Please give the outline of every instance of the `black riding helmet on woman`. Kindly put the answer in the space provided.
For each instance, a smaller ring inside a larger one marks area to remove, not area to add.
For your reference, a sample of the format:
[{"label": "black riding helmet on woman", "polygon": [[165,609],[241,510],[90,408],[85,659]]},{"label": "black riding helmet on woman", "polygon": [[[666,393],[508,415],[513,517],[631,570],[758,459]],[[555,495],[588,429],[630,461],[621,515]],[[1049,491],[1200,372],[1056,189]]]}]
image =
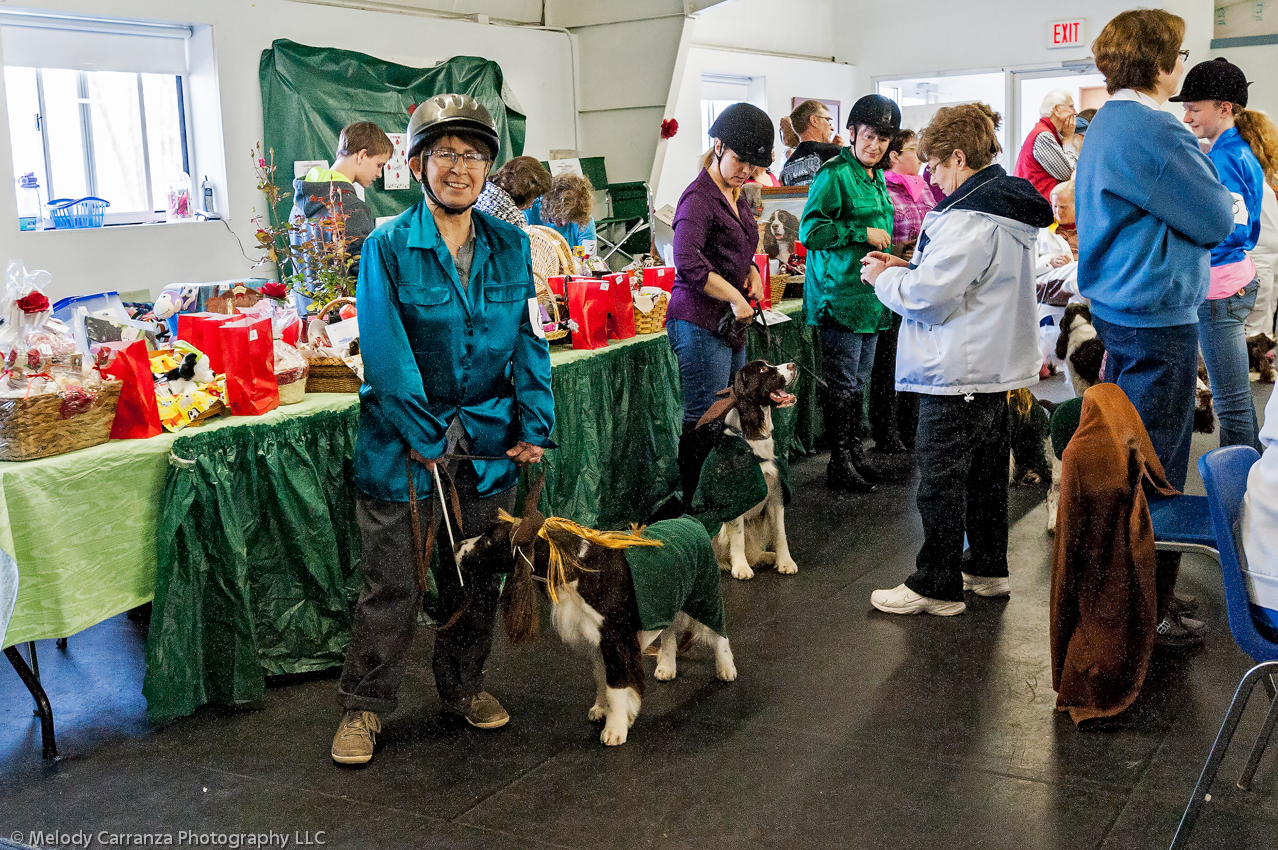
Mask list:
[{"label": "black riding helmet on woman", "polygon": [[704,461],[719,434],[712,426],[697,429],[697,422],[715,400],[715,393],[731,385],[733,374],[744,364],[745,328],[753,315],[750,299],[761,299],[763,284],[753,259],[759,236],[753,212],[740,190],[758,167],[772,164],[775,130],[766,112],[748,103],[736,103],[723,110],[710,127],[712,146],[702,158],[700,173],[679,199],[674,221],[674,248],[676,275],[667,312],[668,337],[679,363],[684,403],[684,424],[679,446],[679,466],[685,506],[690,506]]}]

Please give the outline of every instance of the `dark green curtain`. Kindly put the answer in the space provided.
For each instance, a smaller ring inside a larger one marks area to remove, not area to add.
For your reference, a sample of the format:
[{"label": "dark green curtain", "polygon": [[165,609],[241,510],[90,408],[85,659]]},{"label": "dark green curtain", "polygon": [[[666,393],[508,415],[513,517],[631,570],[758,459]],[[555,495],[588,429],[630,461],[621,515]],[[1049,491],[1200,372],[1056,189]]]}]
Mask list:
[{"label": "dark green curtain", "polygon": [[248,425],[195,434],[175,441],[159,514],[155,599],[147,645],[147,668],[143,688],[151,718],[156,721],[189,714],[205,703],[240,704],[264,697],[264,675],[307,672],[341,665],[348,637],[352,606],[360,586],[359,562],[360,538],[355,515],[353,460],[358,414],[357,406],[272,425]]},{"label": "dark green curtain", "polygon": [[[455,57],[433,68],[423,69],[394,64],[359,52],[302,45],[282,38],[262,53],[259,70],[263,110],[264,150],[274,150],[277,184],[286,189],[292,184],[293,161],[322,159],[332,162],[341,127],[354,121],[374,121],[387,133],[405,133],[412,107],[440,93],[467,93],[481,102],[495,119],[502,144],[497,165],[523,153],[526,117],[508,107],[503,99],[504,78],[498,63],[476,57]],[[374,216],[397,215],[421,198],[420,187],[386,192],[378,181],[368,188],[365,198]],[[290,202],[277,211],[286,219]]]}]

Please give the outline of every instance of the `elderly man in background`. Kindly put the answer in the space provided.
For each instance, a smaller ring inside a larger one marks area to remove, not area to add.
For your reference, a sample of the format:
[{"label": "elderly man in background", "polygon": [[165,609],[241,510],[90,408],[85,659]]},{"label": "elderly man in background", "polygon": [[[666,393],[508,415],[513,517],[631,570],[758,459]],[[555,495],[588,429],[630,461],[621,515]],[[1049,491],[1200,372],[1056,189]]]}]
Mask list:
[{"label": "elderly man in background", "polygon": [[1078,240],[1075,224],[1074,195],[1074,184],[1072,180],[1058,184],[1051,192],[1049,200],[1052,206],[1055,221],[1048,227],[1040,230],[1036,244],[1036,261],[1035,270],[1040,339],[1040,346],[1045,362],[1039,377],[1044,377],[1056,371],[1055,347],[1065,307],[1077,296]]},{"label": "elderly man in background", "polygon": [[1013,175],[1029,180],[1044,198],[1050,200],[1051,191],[1055,186],[1072,178],[1077,162],[1077,152],[1074,142],[1076,112],[1072,95],[1060,90],[1053,90],[1046,95],[1040,107],[1041,118],[1024,141]]}]

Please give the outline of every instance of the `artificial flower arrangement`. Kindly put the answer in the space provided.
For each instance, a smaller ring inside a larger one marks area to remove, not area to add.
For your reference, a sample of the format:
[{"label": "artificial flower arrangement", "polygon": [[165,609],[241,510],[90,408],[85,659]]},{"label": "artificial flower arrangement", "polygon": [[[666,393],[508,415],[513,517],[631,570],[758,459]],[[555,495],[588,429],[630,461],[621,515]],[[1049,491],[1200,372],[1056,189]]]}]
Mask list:
[{"label": "artificial flower arrangement", "polygon": [[258,246],[264,253],[254,267],[270,262],[275,265],[282,286],[309,299],[305,309],[312,314],[337,298],[353,296],[356,282],[354,267],[356,259],[349,254],[349,241],[346,234],[347,215],[343,209],[341,195],[335,188],[331,189],[326,206],[329,215],[311,220],[280,220],[277,207],[286,194],[276,183],[273,147],[264,155],[259,143],[252,152],[259,190],[266,196],[267,216],[257,215],[253,218]]}]

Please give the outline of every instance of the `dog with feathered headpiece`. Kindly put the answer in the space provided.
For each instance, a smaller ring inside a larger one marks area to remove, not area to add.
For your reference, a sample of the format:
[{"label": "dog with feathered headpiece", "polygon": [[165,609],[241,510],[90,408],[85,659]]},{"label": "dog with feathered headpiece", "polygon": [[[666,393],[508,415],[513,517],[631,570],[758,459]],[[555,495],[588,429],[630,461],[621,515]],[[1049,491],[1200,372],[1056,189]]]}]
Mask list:
[{"label": "dog with feathered headpiece", "polygon": [[713,647],[719,680],[734,681],[736,670],[726,634],[717,566],[708,533],[701,524],[685,516],[624,532],[592,530],[566,519],[544,516],[533,508],[519,518],[503,513],[482,535],[459,543],[456,558],[463,575],[508,574],[502,612],[508,637],[514,644],[534,639],[540,622],[535,587],[541,583],[552,603],[552,624],[564,643],[591,654],[598,691],[588,715],[591,721],[605,721],[600,740],[607,745],[623,744],[638,713],[644,688],[643,649],[661,637],[655,677],[662,682],[676,677],[676,648],[685,633]]}]

